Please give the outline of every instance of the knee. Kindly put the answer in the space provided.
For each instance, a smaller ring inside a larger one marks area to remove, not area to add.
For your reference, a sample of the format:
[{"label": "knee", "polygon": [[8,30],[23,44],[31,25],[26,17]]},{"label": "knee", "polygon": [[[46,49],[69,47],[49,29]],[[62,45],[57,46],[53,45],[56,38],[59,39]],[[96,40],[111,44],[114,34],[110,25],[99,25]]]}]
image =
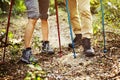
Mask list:
[{"label": "knee", "polygon": [[45,24],[47,23],[47,19],[41,19],[41,21],[44,25]]},{"label": "knee", "polygon": [[91,12],[88,10],[81,10],[80,13],[82,17],[91,18]]},{"label": "knee", "polygon": [[44,14],[46,13],[40,15],[40,19],[44,21],[47,21],[48,17],[48,14]]},{"label": "knee", "polygon": [[28,24],[30,24],[35,25],[35,24],[37,21],[37,19],[28,19]]}]

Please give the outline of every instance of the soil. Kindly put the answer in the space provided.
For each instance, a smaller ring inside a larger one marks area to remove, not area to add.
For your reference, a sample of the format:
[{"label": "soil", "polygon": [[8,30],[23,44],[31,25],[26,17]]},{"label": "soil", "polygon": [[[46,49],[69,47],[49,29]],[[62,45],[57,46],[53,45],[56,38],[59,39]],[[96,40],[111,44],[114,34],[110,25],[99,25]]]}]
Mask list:
[{"label": "soil", "polygon": [[[29,78],[31,79],[25,79],[28,80],[76,80],[120,80],[120,44],[119,39],[120,41],[120,35],[116,34],[113,32],[108,31],[106,34],[107,43],[106,47],[107,49],[107,53],[103,53],[103,42],[102,33],[94,35],[92,42],[92,46],[94,47],[95,51],[95,56],[93,57],[86,57],[83,53],[83,49],[81,45],[80,47],[75,49],[76,54],[76,58],[74,58],[72,49],[68,48],[68,43],[72,42],[71,41],[70,37],[69,28],[67,20],[67,16],[65,12],[64,16],[63,18],[63,13],[59,13],[60,33],[61,43],[62,47],[61,45],[62,52],[60,52],[59,45],[57,30],[56,18],[54,15],[49,17],[50,30],[49,35],[50,45],[54,48],[55,52],[56,53],[52,55],[44,54],[40,54],[42,36],[41,33],[40,21],[37,22],[34,32],[32,42],[32,50],[35,57],[39,59],[37,65],[39,65],[42,70],[38,69],[37,70],[30,67],[31,65],[26,64],[20,61],[22,50],[24,47],[24,39],[23,41],[25,26],[27,21],[27,17],[26,16],[16,17],[12,17],[11,20],[10,33],[11,31],[14,35],[13,39],[9,39],[9,40],[14,43],[20,43],[20,45],[17,50],[17,53],[11,55],[12,51],[16,50],[16,48],[11,48],[9,45],[6,49],[6,56],[4,64],[0,64],[0,80],[24,80],[28,74],[29,73],[31,72],[35,74],[41,73],[41,79],[34,79],[34,77]],[[5,18],[4,20],[0,21],[0,24],[1,30],[6,28],[7,23],[7,19]],[[2,62],[2,57],[4,48],[0,48],[0,59]],[[45,74],[42,73],[46,72],[45,73]]]}]

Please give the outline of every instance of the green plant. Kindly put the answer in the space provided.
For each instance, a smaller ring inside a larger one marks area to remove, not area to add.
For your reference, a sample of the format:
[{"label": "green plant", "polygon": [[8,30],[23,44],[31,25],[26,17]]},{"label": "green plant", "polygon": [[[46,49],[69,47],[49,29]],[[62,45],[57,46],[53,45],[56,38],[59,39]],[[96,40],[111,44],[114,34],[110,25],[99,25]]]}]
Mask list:
[{"label": "green plant", "polygon": [[[20,14],[24,12],[26,8],[24,4],[24,0],[14,0],[13,6],[13,10],[12,8],[14,14]],[[8,13],[9,9],[8,11],[10,4],[10,0],[0,0],[0,14]]]},{"label": "green plant", "polygon": [[[12,60],[14,60],[16,55],[18,55],[18,53],[20,50],[21,43],[21,39],[17,40],[18,39],[14,39],[14,36],[12,32],[10,31],[9,30],[8,36],[7,47],[10,52],[10,53]],[[5,38],[6,36],[5,29],[1,29],[0,32],[0,47],[4,47],[5,43]]]},{"label": "green plant", "polygon": [[14,10],[14,14],[19,14],[25,12],[26,8],[24,4],[24,0],[15,0],[14,7],[13,6]]},{"label": "green plant", "polygon": [[46,76],[45,78],[46,74],[47,73],[43,71],[41,67],[37,64],[30,64],[27,66],[31,69],[27,72],[25,79],[24,77],[24,80],[46,80]]},{"label": "green plant", "polygon": [[[120,20],[120,16],[119,18],[120,14],[119,15],[120,11],[120,5],[118,4],[120,4],[119,0],[103,0],[104,12],[104,17],[105,21],[104,19],[105,23],[106,24],[104,24],[106,28],[109,27],[109,28],[120,29],[120,22],[119,24]],[[101,27],[102,29],[102,24],[101,26],[102,21],[102,17],[100,4],[100,0],[91,0],[91,11],[94,17],[92,18],[94,18],[93,23],[94,31],[95,35],[97,32],[102,30]]]}]

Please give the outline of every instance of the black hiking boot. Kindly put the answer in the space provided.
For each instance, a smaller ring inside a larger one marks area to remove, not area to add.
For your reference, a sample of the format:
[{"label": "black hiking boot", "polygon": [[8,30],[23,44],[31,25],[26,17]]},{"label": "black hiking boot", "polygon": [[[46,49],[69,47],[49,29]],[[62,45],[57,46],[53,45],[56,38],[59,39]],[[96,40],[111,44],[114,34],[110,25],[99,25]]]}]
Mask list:
[{"label": "black hiking boot", "polygon": [[[80,46],[81,44],[82,46],[82,34],[75,34],[76,36],[73,41],[74,43],[74,48],[76,48]],[[73,43],[69,43],[68,45],[71,49],[73,47],[72,44]]]},{"label": "black hiking boot", "polygon": [[94,50],[91,46],[91,44],[90,39],[86,38],[85,38],[82,40],[83,44],[84,52],[87,57],[93,57],[95,54]]},{"label": "black hiking boot", "polygon": [[35,63],[39,60],[37,58],[36,60],[32,54],[31,48],[27,48],[23,50],[22,54],[21,61],[27,63],[28,64]]},{"label": "black hiking boot", "polygon": [[50,41],[42,41],[42,48],[41,53],[54,54],[54,50],[50,47],[49,42]]}]

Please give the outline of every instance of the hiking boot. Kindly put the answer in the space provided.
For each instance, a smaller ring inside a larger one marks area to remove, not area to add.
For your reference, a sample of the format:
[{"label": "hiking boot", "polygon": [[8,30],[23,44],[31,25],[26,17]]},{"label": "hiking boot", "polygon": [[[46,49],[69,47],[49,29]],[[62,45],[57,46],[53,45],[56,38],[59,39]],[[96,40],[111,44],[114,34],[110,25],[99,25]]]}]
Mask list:
[{"label": "hiking boot", "polygon": [[42,48],[41,53],[54,54],[54,50],[49,46],[49,41],[42,41]]},{"label": "hiking boot", "polygon": [[[82,39],[82,34],[75,34],[76,36],[73,41],[74,45],[74,48],[76,48],[80,46],[81,44],[82,46],[82,41],[81,37]],[[72,44],[73,43],[69,43],[68,45],[71,49],[73,47]]]},{"label": "hiking boot", "polygon": [[38,61],[38,60],[34,58],[34,56],[32,54],[31,48],[27,48],[23,50],[22,55],[21,61],[26,62],[24,63],[31,64],[32,62],[35,63]]},{"label": "hiking boot", "polygon": [[95,55],[94,52],[94,50],[91,46],[91,44],[90,39],[86,38],[85,38],[82,40],[83,44],[84,52],[87,57],[91,57]]}]

